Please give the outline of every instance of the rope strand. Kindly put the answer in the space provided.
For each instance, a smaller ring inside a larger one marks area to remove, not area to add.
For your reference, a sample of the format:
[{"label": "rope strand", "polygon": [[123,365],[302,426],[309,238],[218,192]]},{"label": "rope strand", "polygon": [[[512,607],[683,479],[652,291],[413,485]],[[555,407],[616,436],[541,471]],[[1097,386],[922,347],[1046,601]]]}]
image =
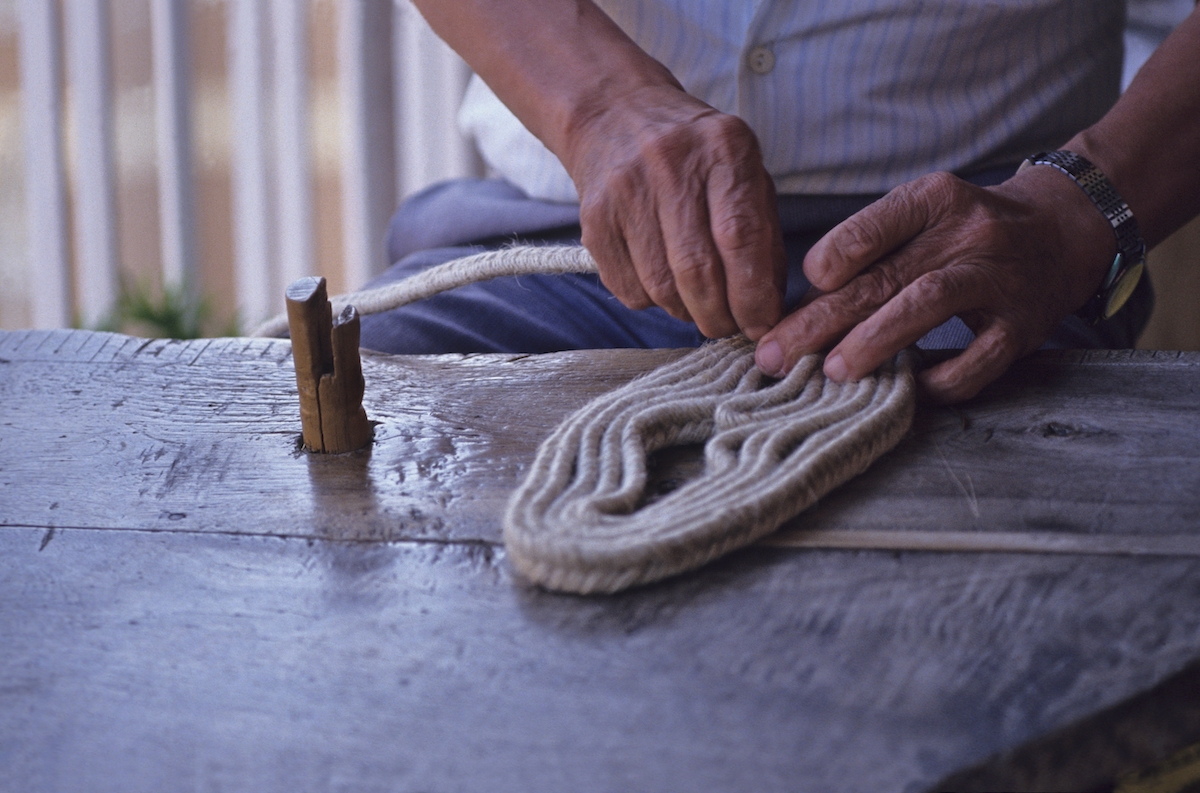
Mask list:
[{"label": "rope strand", "polygon": [[[504,516],[504,543],[514,565],[523,576],[547,588],[580,593],[613,592],[693,569],[770,533],[836,487],[861,472],[899,441],[910,425],[915,403],[911,356],[905,352],[870,377],[843,385],[824,379],[818,355],[807,356],[784,380],[772,381],[753,367],[753,345],[741,336],[708,344],[694,353],[593,401],[568,418],[543,444]],[[647,456],[663,447],[706,441],[704,473],[653,503],[638,509],[645,496]]]},{"label": "rope strand", "polygon": [[[538,274],[597,273],[597,265],[583,246],[519,246],[486,252],[450,261],[428,269],[404,280],[372,289],[331,297],[332,312],[335,317],[348,305],[355,305],[360,315],[380,313],[431,297],[436,294],[458,287],[499,277]],[[250,334],[256,337],[281,337],[288,329],[286,312],[264,322]]]}]

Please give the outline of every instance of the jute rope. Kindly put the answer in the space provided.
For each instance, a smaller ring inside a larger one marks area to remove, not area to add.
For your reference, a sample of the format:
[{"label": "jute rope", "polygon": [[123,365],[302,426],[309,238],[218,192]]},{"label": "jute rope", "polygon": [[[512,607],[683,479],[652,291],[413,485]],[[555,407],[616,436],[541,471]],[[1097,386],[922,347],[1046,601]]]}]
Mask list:
[{"label": "jute rope", "polygon": [[[716,341],[594,400],[564,421],[542,444],[530,469],[510,500],[504,520],[504,542],[515,568],[533,582],[552,589],[581,593],[610,592],[650,582],[694,568],[767,535],[893,447],[910,426],[915,404],[911,357],[905,352],[863,380],[839,385],[823,377],[820,356],[808,355],[782,381],[766,377],[754,365],[754,345],[742,336]],[[451,262],[394,285],[333,299],[335,313],[352,303],[364,314],[391,309],[453,287],[504,275],[595,271],[595,263],[580,247],[522,247],[490,252]],[[655,501],[647,502],[647,456],[667,446],[704,443],[704,474]],[[286,329],[286,320],[275,319],[259,328],[255,335],[276,335]]]},{"label": "jute rope", "polygon": [[[769,534],[838,485],[860,473],[901,438],[910,425],[915,402],[911,364],[906,353],[858,383],[838,384],[823,378],[820,356],[806,356],[783,381],[770,380],[753,365],[753,345],[741,336],[715,342],[593,401],[566,420],[542,445],[531,468],[510,501],[504,524],[505,545],[517,570],[547,588],[576,592],[611,592],[692,569]],[[644,505],[648,454],[669,446],[704,442],[704,473],[655,502]]]},{"label": "jute rope", "polygon": [[[353,304],[361,315],[378,313],[429,298],[438,293],[462,286],[499,277],[539,274],[594,273],[598,268],[587,250],[580,246],[520,246],[485,252],[451,261],[424,271],[402,281],[376,288],[330,297],[333,316],[338,316],[346,306]],[[288,329],[287,314],[283,313],[268,320],[253,331],[252,336],[265,337],[282,336]]]}]

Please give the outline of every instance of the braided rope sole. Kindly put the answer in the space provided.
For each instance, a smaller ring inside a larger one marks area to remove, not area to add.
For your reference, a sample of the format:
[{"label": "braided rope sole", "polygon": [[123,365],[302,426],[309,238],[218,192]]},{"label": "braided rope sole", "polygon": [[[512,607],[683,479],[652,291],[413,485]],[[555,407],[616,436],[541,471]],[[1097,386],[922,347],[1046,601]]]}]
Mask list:
[{"label": "braided rope sole", "polygon": [[[911,359],[905,352],[864,380],[840,385],[823,377],[820,356],[806,356],[784,380],[772,381],[753,366],[753,345],[742,337],[717,341],[593,401],[565,420],[542,445],[521,486],[512,495],[504,521],[504,542],[514,566],[526,578],[549,589],[581,593],[613,592],[691,570],[770,533],[837,486],[858,474],[898,442],[911,424],[915,401]],[[669,446],[705,442],[704,474],[643,508],[649,454]]]}]

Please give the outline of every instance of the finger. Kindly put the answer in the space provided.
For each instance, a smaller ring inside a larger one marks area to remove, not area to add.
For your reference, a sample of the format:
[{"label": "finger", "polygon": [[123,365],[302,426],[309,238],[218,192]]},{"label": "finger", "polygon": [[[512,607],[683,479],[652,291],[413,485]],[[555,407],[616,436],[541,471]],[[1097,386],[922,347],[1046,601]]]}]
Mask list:
[{"label": "finger", "polygon": [[737,327],[752,340],[760,339],[781,320],[783,312],[783,300],[786,287],[786,260],[776,206],[774,188],[767,177],[748,166],[742,169],[727,169],[710,182],[708,199],[712,221],[712,236],[723,266],[728,308]]},{"label": "finger", "polygon": [[886,195],[836,226],[812,247],[805,258],[803,269],[809,281],[823,290],[832,291],[846,284],[861,271],[906,243],[930,225],[953,186],[954,177],[945,173],[929,175],[897,187]]},{"label": "finger", "polygon": [[724,267],[710,232],[710,221],[704,193],[697,185],[675,192],[678,200],[661,207],[662,233],[669,267],[665,272],[643,273],[643,284],[652,299],[661,304],[672,297],[680,301],[703,334],[711,338],[719,338],[736,332],[738,327],[729,308],[726,292]]},{"label": "finger", "polygon": [[827,355],[825,369],[827,376],[838,381],[855,380],[867,375],[902,349],[916,342],[927,333],[955,315],[977,307],[985,298],[977,282],[972,282],[964,268],[948,268],[927,273],[910,284],[855,326]]},{"label": "finger", "polygon": [[[794,311],[760,340],[760,354],[758,358],[759,368],[770,375],[781,375],[789,371],[803,355],[828,348],[902,290],[903,284],[896,275],[896,268],[888,265],[880,265],[864,273],[837,291],[822,294]],[[769,366],[777,362],[781,365],[773,370]]]},{"label": "finger", "polygon": [[[665,254],[661,253],[661,241],[656,254],[654,244],[649,244],[644,236],[634,238],[640,240],[638,252],[631,251],[627,242],[628,236],[619,220],[605,213],[584,210],[581,214],[582,232],[581,242],[596,261],[602,283],[626,307],[635,310],[648,308],[656,304],[643,287],[641,269],[667,268]],[[682,311],[682,303],[676,303],[676,310]]]},{"label": "finger", "polygon": [[696,300],[692,297],[691,304],[686,298],[677,271],[680,265],[670,230],[660,226],[658,218],[652,209],[648,209],[635,224],[627,228],[624,240],[629,249],[640,286],[651,302],[665,310],[674,317],[686,321],[694,321]]},{"label": "finger", "polygon": [[923,399],[938,404],[950,404],[971,398],[1006,371],[1013,362],[1029,351],[1021,342],[1000,323],[996,323],[979,334],[963,353],[917,374],[917,382]]}]

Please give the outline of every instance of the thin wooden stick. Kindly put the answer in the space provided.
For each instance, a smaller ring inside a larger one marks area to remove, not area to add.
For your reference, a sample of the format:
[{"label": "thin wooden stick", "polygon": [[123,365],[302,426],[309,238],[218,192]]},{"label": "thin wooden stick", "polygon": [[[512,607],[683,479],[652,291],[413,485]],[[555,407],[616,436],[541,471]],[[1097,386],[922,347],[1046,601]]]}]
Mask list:
[{"label": "thin wooden stick", "polygon": [[360,333],[358,314],[354,307],[346,307],[334,324],[324,278],[306,277],[293,282],[286,291],[287,310],[300,403],[303,442],[306,448],[315,452],[338,453],[352,451],[363,447],[371,440],[371,425],[361,404],[364,385],[358,348]]},{"label": "thin wooden stick", "polygon": [[1127,555],[1200,556],[1200,536],[1173,534],[1154,535],[1106,534],[1079,534],[1040,532],[835,529],[819,530],[797,528],[781,530],[760,540],[760,544],[775,547],[802,548],[966,552],[1095,554],[1102,555]]},{"label": "thin wooden stick", "polygon": [[332,372],[321,375],[319,386],[319,395],[322,423],[322,437],[326,452],[351,451],[365,446],[371,439],[371,426],[361,402],[365,387],[359,354],[360,322],[356,308],[348,305],[339,315],[332,325],[332,349],[333,363]]},{"label": "thin wooden stick", "polygon": [[322,374],[333,371],[333,360],[330,337],[331,311],[324,278],[306,277],[293,282],[286,290],[287,313],[299,394],[303,440],[305,445],[312,450],[325,451],[322,435],[322,425],[319,398],[319,385]]}]

